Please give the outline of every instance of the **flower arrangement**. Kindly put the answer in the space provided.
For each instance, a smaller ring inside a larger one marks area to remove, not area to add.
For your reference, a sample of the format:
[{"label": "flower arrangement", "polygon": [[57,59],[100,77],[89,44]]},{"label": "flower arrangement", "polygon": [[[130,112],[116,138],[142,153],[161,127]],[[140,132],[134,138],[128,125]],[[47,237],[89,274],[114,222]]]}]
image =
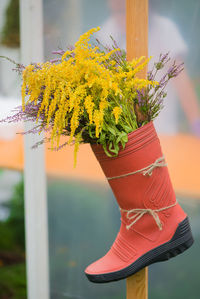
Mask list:
[{"label": "flower arrangement", "polygon": [[[121,148],[124,148],[128,139],[128,134],[154,119],[159,113],[163,106],[163,100],[166,96],[165,87],[170,79],[177,76],[183,70],[183,64],[178,65],[174,62],[160,81],[156,81],[157,74],[170,60],[169,53],[160,56],[158,62],[154,64],[154,68],[149,72],[146,79],[139,78],[138,74],[148,63],[151,58],[140,57],[127,62],[125,51],[121,50],[113,39],[112,48],[102,45],[98,39],[91,43],[91,36],[101,28],[97,27],[90,30],[81,36],[73,47],[68,47],[67,51],[62,50],[53,52],[59,58],[43,63],[33,63],[27,66],[17,64],[16,70],[22,75],[22,106],[17,107],[17,113],[5,120],[10,122],[23,120],[25,121],[32,120],[36,125],[24,134],[46,132],[51,134],[33,146],[36,147],[42,143],[51,141],[51,147],[57,150],[68,144],[75,144],[75,161],[78,148],[80,143],[101,144],[107,156],[116,156]],[[69,136],[64,144],[60,144],[60,135]]]}]

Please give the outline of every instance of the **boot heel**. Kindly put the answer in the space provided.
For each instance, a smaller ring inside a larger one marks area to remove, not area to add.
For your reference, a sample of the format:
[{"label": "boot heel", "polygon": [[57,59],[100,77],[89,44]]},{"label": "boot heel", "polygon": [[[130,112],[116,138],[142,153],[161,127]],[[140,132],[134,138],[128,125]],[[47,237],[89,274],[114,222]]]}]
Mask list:
[{"label": "boot heel", "polygon": [[170,241],[160,246],[160,251],[162,251],[163,252],[159,254],[154,258],[152,259],[151,264],[154,263],[168,260],[182,253],[190,247],[191,247],[194,242],[188,217],[186,217],[178,226],[176,231],[174,235]]}]

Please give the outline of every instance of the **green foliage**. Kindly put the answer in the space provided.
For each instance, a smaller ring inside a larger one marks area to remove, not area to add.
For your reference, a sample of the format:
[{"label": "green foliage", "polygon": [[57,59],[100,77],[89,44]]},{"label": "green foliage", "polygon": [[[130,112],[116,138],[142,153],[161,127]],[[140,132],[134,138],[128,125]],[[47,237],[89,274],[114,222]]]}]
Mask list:
[{"label": "green foliage", "polygon": [[3,222],[0,222],[0,298],[4,298],[23,299],[27,298],[26,295],[26,280],[25,273],[24,254],[25,248],[24,225],[24,187],[23,178],[14,188],[13,194],[11,199],[8,204],[3,204],[10,209],[10,214],[7,220]]},{"label": "green foliage", "polygon": [[0,298],[19,299],[25,299],[27,298],[26,293],[26,279],[25,268],[25,264],[23,263],[24,264],[19,264],[0,268]]},{"label": "green foliage", "polygon": [[0,250],[4,250],[2,251],[13,249],[15,248],[15,242],[13,236],[13,232],[11,228],[6,224],[8,223],[0,222]]},{"label": "green foliage", "polygon": [[14,188],[13,194],[11,200],[7,203],[3,205],[10,209],[10,214],[7,220],[3,222],[0,222],[0,249],[3,250],[16,251],[16,250],[20,251],[24,251],[25,249],[25,239],[24,216],[24,187],[23,178]]},{"label": "green foliage", "polygon": [[[109,125],[111,124],[105,123],[104,123],[102,131],[100,135],[100,139],[99,140],[102,145],[103,143],[103,148],[108,157],[117,156],[121,145],[124,150],[126,144],[128,140],[128,133],[132,132],[132,128],[127,125],[119,126],[121,125],[116,125],[113,120],[112,126]],[[118,129],[122,127],[122,130]],[[109,134],[106,133],[109,132]]]},{"label": "green foliage", "polygon": [[19,24],[19,0],[10,0],[5,15],[5,21],[2,32],[2,36],[1,43],[6,46],[14,48],[17,47],[19,47],[20,43]]},{"label": "green foliage", "polygon": [[25,248],[25,237],[24,216],[24,183],[23,179],[15,186],[13,194],[8,206],[10,207],[10,214],[8,220],[7,218],[7,223],[8,227],[12,230],[13,238],[15,243],[20,249],[24,250]]}]

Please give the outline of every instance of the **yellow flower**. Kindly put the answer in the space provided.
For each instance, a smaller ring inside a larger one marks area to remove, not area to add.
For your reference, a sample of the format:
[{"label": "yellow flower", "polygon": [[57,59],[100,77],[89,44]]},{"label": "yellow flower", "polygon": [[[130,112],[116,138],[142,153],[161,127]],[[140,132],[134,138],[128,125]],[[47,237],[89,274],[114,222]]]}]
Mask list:
[{"label": "yellow flower", "polygon": [[103,119],[103,115],[102,114],[99,110],[95,110],[94,113],[93,120],[95,124],[96,128],[96,137],[98,138],[102,128]]},{"label": "yellow flower", "polygon": [[84,103],[84,105],[89,116],[89,121],[91,125],[93,121],[93,115],[94,105],[94,101],[93,103],[92,99],[91,95],[90,95],[86,97]]},{"label": "yellow flower", "polygon": [[122,111],[121,107],[114,107],[113,111],[112,112],[114,115],[116,123],[117,125],[120,116],[122,112]]},{"label": "yellow flower", "polygon": [[[66,126],[69,131],[69,144],[75,144],[75,160],[79,144],[81,143],[82,131],[80,124],[81,120],[87,127],[91,126],[95,131],[96,138],[99,138],[102,129],[105,116],[109,113],[113,114],[117,125],[123,109],[119,106],[120,102],[127,106],[128,99],[136,97],[136,90],[145,88],[150,85],[156,86],[159,82],[137,78],[137,73],[146,66],[150,58],[146,59],[142,56],[129,62],[127,60],[124,67],[120,66],[116,63],[114,54],[121,49],[114,49],[106,53],[102,52],[98,46],[94,47],[89,43],[91,35],[101,29],[98,27],[92,29],[80,36],[79,40],[75,44],[75,49],[66,51],[62,56],[61,61],[55,64],[49,62],[27,66],[23,72],[23,81],[21,90],[22,96],[22,105],[24,110],[27,103],[31,102],[39,106],[37,113],[36,120],[42,120],[46,127],[52,126],[51,137],[51,141],[52,147],[55,141],[59,147],[60,136],[66,132]],[[113,110],[110,108],[115,106]]]}]

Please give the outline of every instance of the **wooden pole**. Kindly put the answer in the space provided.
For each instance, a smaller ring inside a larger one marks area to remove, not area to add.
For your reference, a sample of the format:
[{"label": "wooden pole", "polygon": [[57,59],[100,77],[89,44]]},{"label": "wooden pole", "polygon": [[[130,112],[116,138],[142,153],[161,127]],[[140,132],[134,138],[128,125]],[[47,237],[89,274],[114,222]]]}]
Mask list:
[{"label": "wooden pole", "polygon": [[[143,56],[147,57],[148,55],[148,0],[126,0],[126,40],[127,58],[128,60],[132,60],[133,58]],[[142,72],[140,72],[140,76],[144,78],[145,76],[146,78],[147,68]]]},{"label": "wooden pole", "polygon": [[127,290],[127,299],[147,299],[148,297],[148,268],[146,267],[134,275],[127,278],[126,286]]},{"label": "wooden pole", "polygon": [[[143,56],[148,57],[148,0],[126,0],[126,25],[127,59],[132,60],[133,58]],[[127,299],[148,299],[148,271],[147,267],[127,279]],[[139,74],[141,78],[145,78],[147,71],[147,67]]]}]

